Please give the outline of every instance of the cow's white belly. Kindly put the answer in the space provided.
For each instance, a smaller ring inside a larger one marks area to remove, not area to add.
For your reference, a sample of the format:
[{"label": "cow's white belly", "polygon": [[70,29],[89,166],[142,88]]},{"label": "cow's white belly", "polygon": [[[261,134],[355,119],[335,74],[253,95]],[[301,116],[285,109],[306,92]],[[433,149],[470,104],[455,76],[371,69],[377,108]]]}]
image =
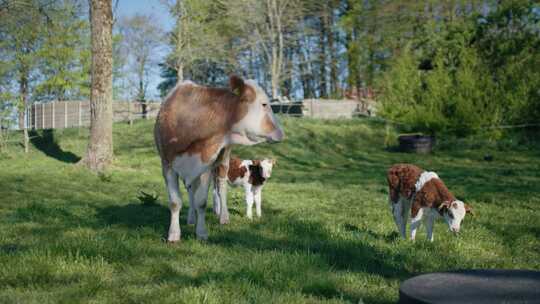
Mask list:
[{"label": "cow's white belly", "polygon": [[184,154],[175,158],[172,164],[173,169],[185,183],[187,187],[198,177],[205,172],[208,171],[211,163],[203,163],[199,154],[190,155]]}]

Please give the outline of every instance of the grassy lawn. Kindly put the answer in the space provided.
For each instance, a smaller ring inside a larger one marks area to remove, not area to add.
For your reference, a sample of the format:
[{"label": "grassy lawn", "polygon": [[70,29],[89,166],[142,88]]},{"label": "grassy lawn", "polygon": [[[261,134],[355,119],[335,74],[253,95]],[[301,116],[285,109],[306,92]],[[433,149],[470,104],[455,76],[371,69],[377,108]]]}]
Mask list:
[{"label": "grassy lawn", "polygon": [[[115,124],[115,162],[110,172],[99,176],[73,165],[86,149],[87,131],[74,129],[35,134],[30,154],[24,155],[20,147],[12,144],[0,157],[0,303],[324,303],[391,303],[397,301],[400,282],[418,273],[469,268],[517,268],[540,269],[540,154],[538,146],[510,145],[482,145],[461,142],[442,144],[445,148],[427,156],[389,152],[384,147],[384,124],[359,120],[320,121],[305,119],[284,119],[288,139],[280,144],[236,148],[235,153],[245,158],[272,156],[278,160],[273,176],[263,192],[263,218],[251,221],[246,219],[242,192],[238,189],[230,190],[231,225],[221,226],[208,208],[209,241],[202,242],[195,240],[194,227],[186,225],[187,203],[181,212],[182,242],[173,246],[164,242],[169,216],[164,185],[152,137],[152,121],[140,121],[131,126]],[[435,228],[435,242],[425,242],[425,230],[421,227],[415,243],[399,240],[387,203],[386,169],[395,162],[411,162],[439,173],[454,194],[476,208],[476,217],[466,217],[459,237],[452,236],[440,219]],[[145,205],[136,198],[140,190],[159,193],[159,204]],[[492,163],[482,160],[486,152],[494,156]]]}]

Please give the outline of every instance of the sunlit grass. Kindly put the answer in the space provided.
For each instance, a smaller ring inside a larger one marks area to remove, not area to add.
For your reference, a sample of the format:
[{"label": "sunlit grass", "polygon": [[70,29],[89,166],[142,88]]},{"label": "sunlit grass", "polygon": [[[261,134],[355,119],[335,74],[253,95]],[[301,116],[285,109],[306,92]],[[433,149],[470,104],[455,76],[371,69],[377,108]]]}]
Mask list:
[{"label": "sunlit grass", "polygon": [[[181,211],[182,243],[172,246],[164,242],[169,217],[159,161],[153,145],[151,121],[140,121],[131,126],[115,124],[115,161],[111,170],[101,177],[73,164],[86,150],[87,131],[74,129],[35,134],[30,154],[24,155],[20,147],[12,144],[0,157],[0,302],[41,303],[57,302],[128,303],[348,303],[391,303],[397,301],[399,282],[419,273],[464,268],[519,268],[540,269],[540,212],[540,155],[536,147],[502,148],[496,145],[446,145],[429,156],[389,152],[384,148],[385,126],[379,123],[356,120],[323,121],[306,119],[284,119],[288,140],[279,144],[237,148],[234,152],[243,157],[275,157],[278,161],[274,174],[263,192],[263,219],[251,221],[246,219],[242,193],[239,189],[230,190],[231,224],[222,227],[208,209],[209,241],[201,243],[195,239],[193,227],[185,225],[187,207]],[[453,237],[439,220],[435,229],[435,243],[426,242],[423,228],[416,243],[399,240],[387,205],[386,169],[395,162],[412,162],[439,173],[453,192],[475,208],[477,217],[465,219],[461,236]],[[141,191],[159,195],[157,204],[143,204],[139,198]],[[494,156],[492,163],[482,160],[486,152]]]}]

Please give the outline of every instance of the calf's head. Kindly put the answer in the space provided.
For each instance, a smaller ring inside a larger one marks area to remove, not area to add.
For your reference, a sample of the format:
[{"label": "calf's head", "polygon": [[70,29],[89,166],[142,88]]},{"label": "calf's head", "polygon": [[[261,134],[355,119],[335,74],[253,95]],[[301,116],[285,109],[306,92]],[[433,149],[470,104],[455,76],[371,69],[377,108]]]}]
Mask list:
[{"label": "calf's head", "polygon": [[260,163],[262,174],[261,174],[263,178],[267,179],[271,177],[272,170],[275,163],[275,160],[273,159],[263,159]]},{"label": "calf's head", "polygon": [[278,142],[284,139],[284,132],[279,122],[272,111],[268,97],[259,85],[251,80],[244,80],[237,76],[234,75],[230,77],[231,90],[239,97],[240,106],[240,111],[246,113],[239,121],[234,124],[232,130],[237,139],[239,137],[238,143],[249,145],[264,142]]},{"label": "calf's head", "polygon": [[439,210],[441,210],[444,218],[448,225],[450,230],[455,233],[459,233],[461,223],[467,213],[472,213],[472,208],[468,205],[458,200],[451,202],[445,202],[439,206]]}]

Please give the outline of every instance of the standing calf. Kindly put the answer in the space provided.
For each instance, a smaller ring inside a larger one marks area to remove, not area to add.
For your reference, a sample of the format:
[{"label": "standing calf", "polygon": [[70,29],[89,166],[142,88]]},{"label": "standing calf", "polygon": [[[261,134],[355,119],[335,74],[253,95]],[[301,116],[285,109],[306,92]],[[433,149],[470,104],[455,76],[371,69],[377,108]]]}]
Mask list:
[{"label": "standing calf", "polygon": [[[256,213],[257,217],[261,217],[261,212],[262,190],[267,179],[270,178],[275,160],[270,159],[256,160],[243,160],[236,158],[231,158],[229,163],[228,180],[229,184],[234,187],[241,186],[245,189],[246,208],[246,216],[250,219],[252,219],[252,210],[253,204],[255,201],[256,209]],[[214,207],[214,211],[217,215],[221,213],[221,209],[227,207],[222,205],[218,194],[217,183],[214,181],[214,190],[213,195]]]},{"label": "standing calf", "polygon": [[471,213],[471,207],[461,201],[457,200],[435,173],[424,171],[416,166],[408,164],[398,164],[391,167],[388,171],[387,177],[389,188],[389,199],[394,219],[402,237],[406,239],[406,226],[410,210],[411,217],[411,229],[410,236],[413,241],[416,235],[416,231],[419,226],[424,215],[427,217],[426,225],[427,229],[427,238],[433,242],[433,226],[435,218],[440,216],[444,218],[452,232],[459,233],[461,223],[466,213]]}]

